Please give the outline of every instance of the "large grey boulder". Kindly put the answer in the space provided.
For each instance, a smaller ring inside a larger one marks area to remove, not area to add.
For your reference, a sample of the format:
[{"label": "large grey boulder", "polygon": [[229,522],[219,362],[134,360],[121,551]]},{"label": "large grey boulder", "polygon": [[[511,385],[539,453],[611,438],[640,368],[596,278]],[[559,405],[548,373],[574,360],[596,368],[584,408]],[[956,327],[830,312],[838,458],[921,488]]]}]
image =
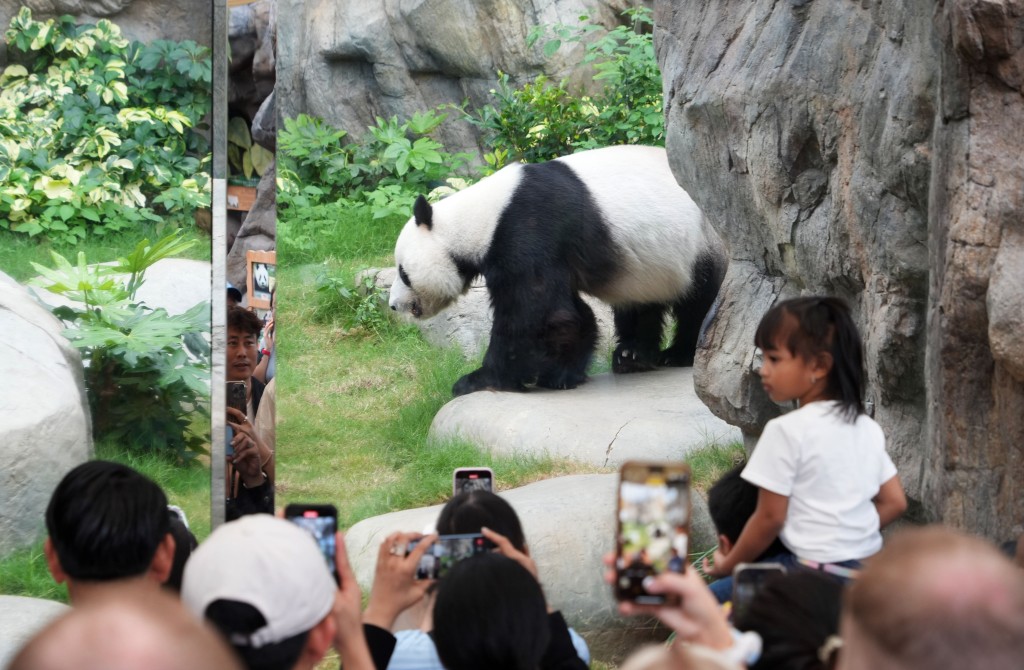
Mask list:
[{"label": "large grey boulder", "polygon": [[655,3],[655,48],[664,79],[667,148],[674,173],[731,247],[732,262],[696,365],[698,392],[714,412],[756,437],[765,421],[779,411],[762,394],[754,376],[752,333],[764,311],[777,300],[802,294],[825,293],[847,298],[865,338],[869,402],[883,427],[908,494],[924,503],[927,515],[1001,540],[1020,532],[1024,511],[1024,390],[1019,362],[1024,332],[1019,326],[1021,217],[1024,207],[1023,132],[1024,15],[1017,0],[895,1],[882,3],[787,2],[726,0],[662,0]]},{"label": "large grey boulder", "polygon": [[435,441],[463,439],[499,455],[524,454],[567,458],[599,467],[617,466],[629,459],[679,460],[692,450],[713,445],[723,446],[742,440],[740,431],[712,414],[694,392],[692,368],[671,368],[628,375],[601,374],[573,390],[534,389],[526,393],[482,391],[455,398],[442,407],[432,422],[429,435]]},{"label": "large grey boulder", "polygon": [[[541,42],[527,49],[526,37],[536,25],[576,24],[583,13],[607,26],[618,25],[623,9],[645,4],[636,0],[546,0],[540,3],[513,0],[280,0],[278,10],[278,103],[282,119],[303,113],[319,117],[359,139],[377,116],[409,118],[413,113],[449,103],[458,105],[467,99],[474,107],[490,101],[490,91],[496,86],[498,70],[507,73],[513,82],[522,83],[544,73],[555,80],[572,75],[579,81],[588,80],[589,71],[581,65],[582,47],[564,48],[550,60],[543,57]],[[450,118],[438,131],[438,139],[451,151],[481,152],[477,130],[467,123]]]},{"label": "large grey boulder", "polygon": [[89,458],[92,452],[90,418],[80,355],[61,334],[64,326],[14,280],[0,271],[0,377],[5,381],[0,388],[0,460],[5,464],[0,471],[0,556],[32,544],[42,533],[44,512],[53,490],[66,472]]},{"label": "large grey boulder", "polygon": [[[612,662],[620,660],[634,647],[647,640],[668,634],[648,619],[620,617],[616,612],[610,588],[603,580],[602,555],[614,549],[617,474],[594,474],[553,478],[500,493],[515,509],[522,523],[530,552],[537,564],[540,578],[550,605],[562,612],[569,624],[585,637],[593,657]],[[371,586],[380,543],[391,533],[397,531],[421,531],[433,527],[442,505],[401,511],[364,520],[351,527],[344,538],[357,578],[365,592]],[[695,549],[707,549],[716,542],[703,497],[695,493],[690,545]]]},{"label": "large grey boulder", "polygon": [[21,648],[51,621],[70,611],[70,607],[59,602],[42,599],[18,596],[0,595],[0,668],[6,668]]}]

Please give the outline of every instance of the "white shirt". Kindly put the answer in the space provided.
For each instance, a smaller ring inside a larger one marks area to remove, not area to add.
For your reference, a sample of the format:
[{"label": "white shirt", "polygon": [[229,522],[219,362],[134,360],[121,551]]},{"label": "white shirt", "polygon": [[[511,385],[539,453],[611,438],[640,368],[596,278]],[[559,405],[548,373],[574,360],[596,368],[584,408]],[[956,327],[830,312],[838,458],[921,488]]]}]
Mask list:
[{"label": "white shirt", "polygon": [[851,425],[838,412],[839,403],[833,401],[817,401],[768,422],[742,474],[743,479],[761,488],[789,498],[787,514],[780,538],[784,545],[800,558],[826,563],[867,558],[882,547],[879,518],[872,500],[877,494],[881,485],[897,474],[895,466],[885,450],[885,438],[881,427],[871,418],[862,414]]}]

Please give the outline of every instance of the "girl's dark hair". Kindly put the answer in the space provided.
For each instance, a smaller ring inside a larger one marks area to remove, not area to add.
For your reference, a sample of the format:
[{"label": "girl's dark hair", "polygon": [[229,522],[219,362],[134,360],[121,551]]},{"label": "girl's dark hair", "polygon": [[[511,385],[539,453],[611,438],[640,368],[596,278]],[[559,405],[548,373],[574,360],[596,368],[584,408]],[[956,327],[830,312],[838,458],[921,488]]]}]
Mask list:
[{"label": "girl's dark hair", "polygon": [[433,614],[434,628],[432,634],[440,660],[447,670],[538,670],[550,639],[550,633],[545,601],[540,586],[528,570],[513,560],[496,553],[486,553],[457,562],[439,583]]},{"label": "girl's dark hair", "polygon": [[746,610],[737,615],[734,625],[741,631],[755,631],[762,637],[763,651],[757,663],[751,666],[751,670],[826,670],[830,665],[819,658],[819,651],[830,636],[838,634],[841,603],[842,585],[838,580],[825,574],[801,569],[795,572],[769,578]]},{"label": "girl's dark hair", "polygon": [[839,402],[841,415],[852,424],[860,414],[865,413],[863,401],[864,389],[863,344],[846,302],[840,298],[819,296],[797,298],[778,303],[764,315],[755,334],[755,345],[763,350],[784,346],[792,354],[811,361],[823,353],[830,353],[833,363],[827,378],[826,395]]},{"label": "girl's dark hair", "polygon": [[442,510],[436,524],[436,531],[442,535],[452,534],[479,533],[482,527],[486,527],[499,533],[509,539],[513,546],[520,551],[525,551],[526,543],[520,520],[511,505],[498,495],[486,490],[476,490],[458,494],[449,500]]}]

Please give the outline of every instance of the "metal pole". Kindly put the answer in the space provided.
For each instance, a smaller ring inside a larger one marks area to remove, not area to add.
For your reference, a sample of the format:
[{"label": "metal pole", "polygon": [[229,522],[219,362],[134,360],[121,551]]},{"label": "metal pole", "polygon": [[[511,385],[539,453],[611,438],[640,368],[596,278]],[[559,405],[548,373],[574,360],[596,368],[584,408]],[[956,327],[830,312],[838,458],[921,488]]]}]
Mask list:
[{"label": "metal pole", "polygon": [[228,33],[229,18],[227,0],[213,0],[212,55],[212,144],[212,274],[211,295],[212,317],[211,434],[211,530],[224,523],[226,494],[225,481],[225,460],[226,408],[225,393],[226,371],[226,253],[227,123],[228,119],[227,100],[229,54]]}]

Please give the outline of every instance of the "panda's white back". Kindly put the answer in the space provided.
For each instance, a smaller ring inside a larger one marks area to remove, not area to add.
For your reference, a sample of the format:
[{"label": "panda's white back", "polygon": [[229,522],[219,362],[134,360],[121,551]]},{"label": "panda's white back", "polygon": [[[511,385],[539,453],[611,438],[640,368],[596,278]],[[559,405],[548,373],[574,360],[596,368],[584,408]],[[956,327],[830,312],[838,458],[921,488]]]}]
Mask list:
[{"label": "panda's white back", "polygon": [[602,214],[622,260],[619,277],[594,295],[612,305],[642,302],[670,302],[689,289],[697,257],[711,248],[718,249],[721,245],[717,235],[708,228],[698,207],[676,181],[671,171],[665,150],[658,147],[634,146],[617,146],[577,153],[556,159],[570,167],[586,185]]}]

